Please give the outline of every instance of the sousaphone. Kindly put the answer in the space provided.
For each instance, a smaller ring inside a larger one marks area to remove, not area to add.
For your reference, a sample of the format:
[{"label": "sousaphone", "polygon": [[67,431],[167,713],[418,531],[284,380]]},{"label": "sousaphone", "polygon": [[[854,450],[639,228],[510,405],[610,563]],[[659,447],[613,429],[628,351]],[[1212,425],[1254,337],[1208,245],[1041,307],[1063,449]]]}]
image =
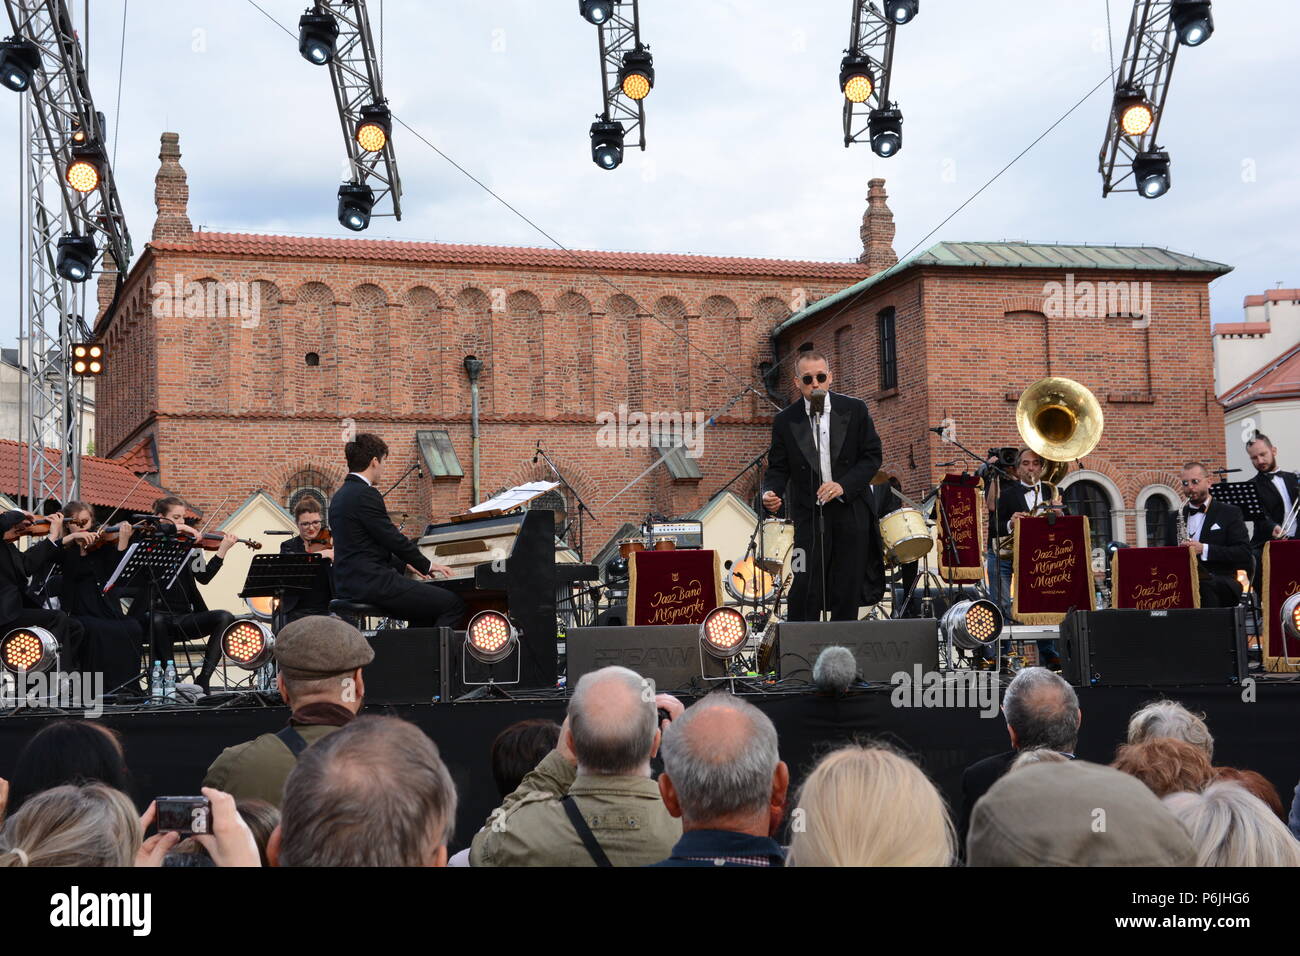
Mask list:
[{"label": "sousaphone", "polygon": [[1044,459],[1043,480],[1055,486],[1065,475],[1071,462],[1079,460],[1092,452],[1100,441],[1104,424],[1103,412],[1099,402],[1089,389],[1077,382],[1064,377],[1046,377],[1028,386],[1020,396],[1016,410],[1017,430],[1026,445]]}]

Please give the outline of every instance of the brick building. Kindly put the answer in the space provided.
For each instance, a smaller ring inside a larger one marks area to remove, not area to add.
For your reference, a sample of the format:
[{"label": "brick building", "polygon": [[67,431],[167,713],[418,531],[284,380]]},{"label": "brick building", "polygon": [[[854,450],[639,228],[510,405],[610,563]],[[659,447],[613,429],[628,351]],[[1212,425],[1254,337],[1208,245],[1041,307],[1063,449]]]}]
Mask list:
[{"label": "brick building", "polygon": [[[1013,404],[1024,386],[1049,373],[1077,378],[1101,399],[1107,423],[1100,447],[1062,485],[1093,516],[1095,535],[1141,543],[1146,515],[1174,505],[1177,467],[1188,456],[1224,461],[1223,408],[1215,401],[1207,283],[1230,267],[1154,248],[943,242],[898,266],[883,180],[871,180],[858,262],[810,262],[207,233],[192,230],[177,136],[162,138],[152,241],[132,267],[114,306],[111,275],[101,282],[99,332],[109,347],[96,424],[96,447],[109,455],[153,456],[158,479],[204,509],[227,511],[259,488],[287,506],[303,493],[328,497],[344,476],[341,442],[347,424],[383,435],[394,452],[386,485],[419,460],[425,467],[389,497],[390,513],[407,516],[407,531],[470,506],[473,486],[468,355],[481,359],[481,495],[550,474],[534,456],[538,441],[598,517],[587,523],[585,553],[591,556],[620,526],[654,511],[677,516],[698,507],[767,445],[772,412],[792,396],[789,362],[763,380],[770,363],[810,344],[831,357],[838,390],[867,399],[884,440],[886,464],[914,494],[938,480],[955,451],[925,429],[950,417],[960,440],[974,448],[1017,443]],[[611,503],[610,499],[661,456],[651,447],[605,447],[597,417],[637,412],[716,415],[697,460],[676,454]],[[747,497],[754,482],[732,488]]]},{"label": "brick building", "polygon": [[[538,442],[599,518],[585,527],[588,555],[624,522],[656,511],[673,516],[698,507],[766,443],[773,406],[762,394],[760,363],[772,361],[771,329],[796,308],[867,276],[864,264],[615,253],[195,232],[187,216],[188,189],[175,133],[162,137],[152,240],[133,265],[113,306],[113,275],[101,280],[99,332],[112,356],[102,377],[96,446],[110,454],[152,454],[160,480],[218,519],[259,488],[286,505],[305,492],[328,497],[345,475],[341,440],[347,424],[382,435],[393,451],[385,486],[418,460],[425,466],[389,497],[389,510],[417,532],[428,518],[462,511],[472,503],[471,392],[463,360],[471,354],[484,362],[481,387],[481,495],[549,474],[544,461],[533,462]],[[698,459],[676,456],[610,504],[606,502],[661,456],[650,447],[602,447],[596,416],[621,415],[632,412],[722,414],[706,433]]]}]

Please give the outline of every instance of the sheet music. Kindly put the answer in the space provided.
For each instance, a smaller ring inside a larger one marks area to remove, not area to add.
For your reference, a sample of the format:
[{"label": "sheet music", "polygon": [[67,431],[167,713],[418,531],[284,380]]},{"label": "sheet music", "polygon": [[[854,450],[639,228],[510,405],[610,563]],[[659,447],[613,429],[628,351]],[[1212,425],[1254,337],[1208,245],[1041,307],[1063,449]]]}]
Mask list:
[{"label": "sheet music", "polygon": [[559,483],[551,481],[534,481],[507,490],[468,509],[469,514],[490,511],[508,511],[521,506],[534,498],[559,487]]}]

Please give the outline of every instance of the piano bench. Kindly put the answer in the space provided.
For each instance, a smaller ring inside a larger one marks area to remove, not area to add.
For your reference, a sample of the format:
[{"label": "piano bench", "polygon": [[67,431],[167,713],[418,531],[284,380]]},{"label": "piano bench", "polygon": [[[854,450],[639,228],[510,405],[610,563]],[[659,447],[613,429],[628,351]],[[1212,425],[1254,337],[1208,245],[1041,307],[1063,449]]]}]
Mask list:
[{"label": "piano bench", "polygon": [[367,629],[363,625],[372,620],[381,621],[390,616],[387,612],[376,606],[354,601],[342,599],[332,599],[329,604],[329,612],[346,620],[363,631]]}]

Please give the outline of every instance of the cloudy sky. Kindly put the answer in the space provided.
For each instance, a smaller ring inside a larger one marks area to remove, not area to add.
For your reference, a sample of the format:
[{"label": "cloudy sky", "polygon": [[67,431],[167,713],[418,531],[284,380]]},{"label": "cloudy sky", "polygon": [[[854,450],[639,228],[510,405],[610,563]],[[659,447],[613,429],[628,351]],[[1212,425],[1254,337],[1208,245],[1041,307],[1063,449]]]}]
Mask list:
[{"label": "cloudy sky", "polygon": [[[369,1],[376,35],[382,7],[385,87],[394,112],[567,247],[851,261],[861,251],[858,230],[869,178],[886,176],[900,256],[924,240],[1024,240],[1157,245],[1228,263],[1237,270],[1212,284],[1213,320],[1239,320],[1243,295],[1300,283],[1299,127],[1294,123],[1300,4],[1278,0],[1216,2],[1216,33],[1204,46],[1179,53],[1160,137],[1173,160],[1173,189],[1156,202],[1121,193],[1103,201],[1096,164],[1110,101],[1104,86],[930,239],[923,238],[1110,72],[1105,0],[1024,0],[1000,4],[926,0],[916,21],[899,29],[892,92],[905,114],[904,149],[890,161],[876,159],[867,146],[842,147],[837,72],[849,32],[850,0],[641,0],[642,35],[654,54],[658,80],[648,103],[648,148],[609,173],[590,162],[587,128],[601,105],[596,37],[571,0]],[[344,154],[327,72],[300,59],[295,42],[246,0],[93,0],[89,31],[91,89],[117,143],[116,174],[137,254],[151,235],[159,134],[179,132],[194,224],[210,230],[343,236],[334,211]],[[547,246],[550,242],[433,151],[399,129],[394,140],[404,187],[404,219],[376,219],[368,237]],[[18,211],[18,96],[0,88],[0,207]],[[19,252],[12,218],[0,271],[0,341],[11,345],[17,332]],[[295,31],[305,0],[258,0],[269,15]],[[1133,4],[1110,0],[1117,59]]]}]

